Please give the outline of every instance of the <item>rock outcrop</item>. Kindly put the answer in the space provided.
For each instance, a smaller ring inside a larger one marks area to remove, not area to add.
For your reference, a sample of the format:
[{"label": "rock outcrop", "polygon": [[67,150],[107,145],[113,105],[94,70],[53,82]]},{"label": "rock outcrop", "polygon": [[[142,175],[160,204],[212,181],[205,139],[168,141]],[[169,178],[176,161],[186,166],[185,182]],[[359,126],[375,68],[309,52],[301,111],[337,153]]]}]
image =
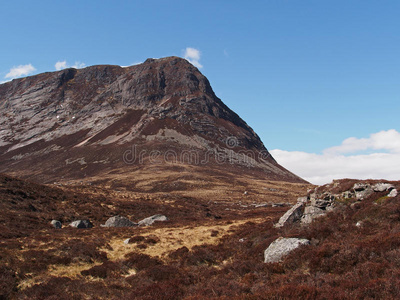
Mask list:
[{"label": "rock outcrop", "polygon": [[[309,197],[303,197],[299,198],[297,203],[280,218],[279,222],[274,225],[277,228],[296,223],[300,220],[304,224],[310,224],[315,219],[324,216],[328,212],[334,210],[338,203],[338,200],[345,201],[351,199],[358,201],[362,201],[375,193],[379,193],[388,192],[387,197],[397,197],[397,190],[395,189],[393,184],[383,183],[370,184],[365,182],[359,182],[354,184],[350,190],[344,191],[338,194],[334,194],[329,191],[319,192],[317,187],[314,191],[310,191]],[[350,207],[355,207],[357,203],[353,203]]]},{"label": "rock outcrop", "polygon": [[292,251],[303,245],[309,245],[310,241],[306,239],[292,238],[286,238],[280,237],[269,245],[269,247],[265,250],[264,255],[264,263],[275,263],[280,261],[283,257],[287,255]]}]

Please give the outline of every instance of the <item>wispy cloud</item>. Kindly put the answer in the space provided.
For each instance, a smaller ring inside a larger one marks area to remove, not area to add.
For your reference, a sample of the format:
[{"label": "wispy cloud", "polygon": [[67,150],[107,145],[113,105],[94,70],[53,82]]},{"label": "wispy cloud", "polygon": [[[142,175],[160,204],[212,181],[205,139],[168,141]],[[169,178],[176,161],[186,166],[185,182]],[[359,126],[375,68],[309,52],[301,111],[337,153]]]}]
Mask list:
[{"label": "wispy cloud", "polygon": [[62,61],[57,61],[55,65],[55,69],[58,71],[67,68],[74,68],[78,69],[83,68],[86,66],[85,63],[82,63],[78,61],[75,62],[74,65],[69,65],[66,60]]},{"label": "wispy cloud", "polygon": [[[372,134],[367,138],[349,138],[343,141],[341,145],[325,149],[322,154],[309,153],[296,151],[287,151],[276,149],[270,151],[272,155],[279,163],[293,172],[314,184],[324,184],[336,179],[345,178],[368,179],[377,179],[400,180],[400,133],[393,129]],[[365,154],[357,154],[357,152],[366,150],[373,151],[373,153]]]},{"label": "wispy cloud", "polygon": [[187,60],[191,63],[198,68],[200,68],[204,67],[200,64],[201,52],[194,48],[188,47],[185,49],[184,58]]},{"label": "wispy cloud", "polygon": [[6,79],[12,79],[20,77],[29,75],[33,73],[36,69],[32,64],[29,64],[25,65],[21,65],[11,68],[9,72],[5,76]]}]

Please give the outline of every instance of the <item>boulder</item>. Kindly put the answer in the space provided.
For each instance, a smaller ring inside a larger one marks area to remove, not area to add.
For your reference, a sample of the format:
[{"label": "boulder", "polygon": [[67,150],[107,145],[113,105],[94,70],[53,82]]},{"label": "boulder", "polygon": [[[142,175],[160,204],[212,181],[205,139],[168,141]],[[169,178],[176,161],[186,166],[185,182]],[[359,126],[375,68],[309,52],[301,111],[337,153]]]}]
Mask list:
[{"label": "boulder", "polygon": [[359,191],[363,191],[367,189],[370,189],[371,188],[370,184],[364,183],[355,183],[353,187],[353,190],[357,192]]},{"label": "boulder", "polygon": [[346,199],[350,199],[355,197],[355,193],[351,191],[346,191],[342,193],[342,198]]},{"label": "boulder", "polygon": [[167,221],[168,219],[167,217],[163,215],[158,214],[144,219],[138,222],[138,225],[141,226],[148,226],[153,224],[154,222],[159,221]]},{"label": "boulder", "polygon": [[93,226],[93,224],[88,220],[77,220],[72,222],[68,225],[71,227],[78,228],[92,228]]},{"label": "boulder", "polygon": [[139,225],[131,221],[125,217],[122,217],[117,215],[117,216],[110,217],[105,223],[105,224],[100,226],[105,227],[132,227],[137,226]]},{"label": "boulder", "polygon": [[376,192],[380,192],[389,191],[393,189],[395,187],[391,184],[387,183],[378,183],[374,185],[373,184],[372,189]]},{"label": "boulder", "polygon": [[54,228],[58,229],[62,228],[62,223],[60,221],[56,220],[52,220],[51,223],[51,224]]},{"label": "boulder", "polygon": [[273,263],[278,262],[285,256],[294,250],[302,245],[309,245],[310,243],[311,242],[307,239],[291,238],[284,238],[280,237],[269,245],[269,247],[265,250],[264,255],[264,262],[267,263]]},{"label": "boulder", "polygon": [[355,193],[357,201],[358,200],[363,200],[373,194],[373,190],[370,186],[369,188],[361,191],[358,191]]},{"label": "boulder", "polygon": [[299,202],[295,205],[284,214],[274,226],[275,227],[277,228],[282,227],[286,225],[295,223],[295,222],[300,220],[303,214],[303,210],[305,205],[305,203],[301,202]]},{"label": "boulder", "polygon": [[302,215],[301,221],[302,223],[307,224],[311,223],[314,219],[325,215],[326,213],[327,212],[317,207],[311,206],[306,206],[304,210],[303,217]]},{"label": "boulder", "polygon": [[398,193],[397,189],[392,189],[388,195],[386,196],[391,197],[395,197],[399,194]]},{"label": "boulder", "polygon": [[330,193],[327,192],[318,197],[315,193],[310,196],[310,200],[311,206],[317,207],[323,209],[325,209],[333,204],[335,200],[335,196]]}]

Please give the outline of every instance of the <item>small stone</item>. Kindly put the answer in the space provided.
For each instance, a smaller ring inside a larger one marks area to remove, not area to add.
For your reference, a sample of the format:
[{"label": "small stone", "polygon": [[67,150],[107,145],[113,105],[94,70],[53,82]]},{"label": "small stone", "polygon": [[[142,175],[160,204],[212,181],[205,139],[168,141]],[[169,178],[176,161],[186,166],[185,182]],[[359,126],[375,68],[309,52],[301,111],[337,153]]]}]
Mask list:
[{"label": "small stone", "polygon": [[125,244],[126,245],[130,243],[130,238],[128,238],[122,242]]},{"label": "small stone", "polygon": [[52,220],[51,223],[52,226],[57,229],[61,229],[62,227],[62,223],[60,221],[56,220]]}]

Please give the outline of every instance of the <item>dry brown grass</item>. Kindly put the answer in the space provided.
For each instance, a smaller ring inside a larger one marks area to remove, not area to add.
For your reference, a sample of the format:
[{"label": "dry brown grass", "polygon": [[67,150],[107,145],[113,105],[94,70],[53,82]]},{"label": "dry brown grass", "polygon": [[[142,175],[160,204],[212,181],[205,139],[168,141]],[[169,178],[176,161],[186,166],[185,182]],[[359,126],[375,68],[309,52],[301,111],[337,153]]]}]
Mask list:
[{"label": "dry brown grass", "polygon": [[[266,219],[257,218],[245,220],[233,221],[229,224],[223,224],[227,222],[218,223],[213,225],[191,226],[168,228],[149,229],[145,232],[140,234],[140,236],[147,237],[156,237],[159,241],[155,244],[143,249],[137,248],[140,242],[129,244],[123,244],[124,239],[118,238],[111,239],[109,243],[112,249],[108,248],[101,249],[106,252],[109,259],[114,261],[123,258],[127,253],[134,252],[139,252],[154,257],[159,257],[164,258],[173,251],[186,246],[189,250],[196,246],[207,244],[208,245],[214,245],[218,244],[222,236],[228,235],[232,232],[234,228],[249,221],[257,223],[267,220],[270,217],[264,218]],[[218,235],[213,235],[214,230],[218,232]]]}]

